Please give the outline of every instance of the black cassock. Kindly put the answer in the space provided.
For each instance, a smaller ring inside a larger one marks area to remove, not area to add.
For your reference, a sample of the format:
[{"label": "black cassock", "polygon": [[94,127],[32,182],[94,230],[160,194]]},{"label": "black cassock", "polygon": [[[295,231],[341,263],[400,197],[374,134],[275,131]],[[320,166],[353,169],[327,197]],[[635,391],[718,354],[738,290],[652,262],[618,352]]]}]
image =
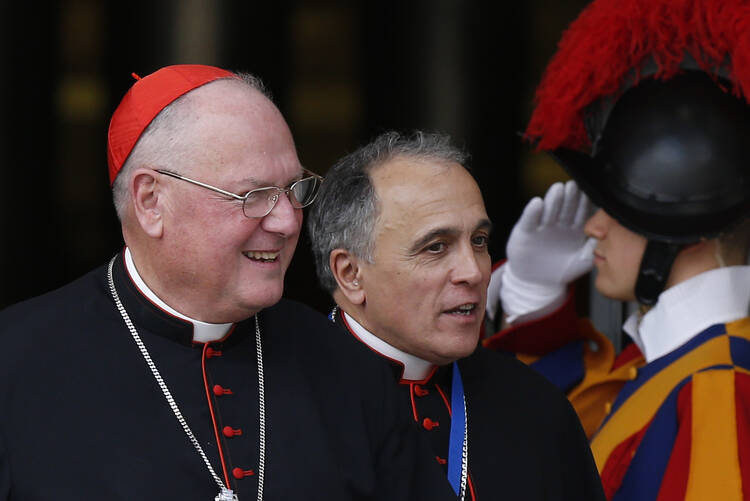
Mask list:
[{"label": "black cassock", "polygon": [[[219,488],[173,413],[117,309],[107,285],[106,265],[58,290],[0,311],[0,500],[214,500]],[[441,471],[418,459],[425,457],[392,383],[392,369],[354,339],[343,334],[319,314],[300,304],[284,301],[259,313],[264,369],[267,440],[264,486],[265,500],[450,499],[450,488]],[[162,311],[141,294],[127,274],[121,253],[114,262],[114,282],[121,300],[172,395],[218,476],[228,480],[240,500],[256,499],[259,474],[259,407],[254,318],[238,323],[224,340],[206,344],[192,342],[193,326]]]},{"label": "black cassock", "polygon": [[[543,377],[511,356],[478,347],[474,353],[458,362],[465,395],[468,438],[467,443],[468,463],[467,500],[580,501],[605,501],[604,493],[588,443],[575,411],[562,393]],[[433,450],[432,459],[447,473],[451,419],[452,365],[437,367],[424,381],[409,381],[401,379],[404,366],[395,360],[390,360],[395,376],[390,383],[399,389],[413,423],[430,442]],[[339,310],[335,320],[342,330],[355,338]]]}]

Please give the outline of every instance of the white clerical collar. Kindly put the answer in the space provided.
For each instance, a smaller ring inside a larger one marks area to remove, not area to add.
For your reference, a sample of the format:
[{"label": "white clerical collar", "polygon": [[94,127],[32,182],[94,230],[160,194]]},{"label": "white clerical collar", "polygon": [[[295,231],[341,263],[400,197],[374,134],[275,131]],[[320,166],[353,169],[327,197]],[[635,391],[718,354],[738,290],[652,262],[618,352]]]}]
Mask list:
[{"label": "white clerical collar", "polygon": [[156,295],[146,284],[138,273],[129,248],[125,248],[125,265],[127,270],[133,281],[142,294],[159,307],[172,315],[192,323],[193,325],[193,341],[204,343],[215,341],[225,337],[233,323],[219,324],[208,323],[193,319],[175,310],[159,298]]},{"label": "white clerical collar", "polygon": [[678,284],[661,293],[655,306],[639,319],[639,314],[635,313],[629,317],[623,326],[623,330],[633,339],[642,351],[648,363],[674,350],[711,325],[724,323],[748,316],[748,308],[750,304],[750,266],[730,266],[707,271]]},{"label": "white clerical collar", "polygon": [[350,328],[359,339],[373,350],[385,357],[393,360],[403,365],[404,368],[402,376],[402,380],[411,381],[423,381],[430,375],[435,366],[434,364],[402,351],[392,346],[368,331],[349,315],[345,312],[342,312]]}]

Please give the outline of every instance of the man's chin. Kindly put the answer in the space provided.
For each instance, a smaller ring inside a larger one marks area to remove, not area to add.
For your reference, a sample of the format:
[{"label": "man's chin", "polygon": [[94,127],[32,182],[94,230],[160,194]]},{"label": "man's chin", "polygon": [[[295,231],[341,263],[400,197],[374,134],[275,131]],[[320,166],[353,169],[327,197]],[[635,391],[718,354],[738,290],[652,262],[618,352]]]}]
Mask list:
[{"label": "man's chin", "polygon": [[634,287],[630,290],[623,290],[624,288],[615,287],[609,282],[597,279],[595,283],[595,287],[600,294],[605,297],[612,300],[625,302],[634,301],[635,299]]},{"label": "man's chin", "polygon": [[453,349],[442,351],[441,353],[437,353],[432,361],[438,365],[446,365],[469,356],[475,351],[477,344],[470,344],[451,347]]},{"label": "man's chin", "polygon": [[274,288],[268,287],[263,287],[261,284],[253,294],[245,298],[239,302],[237,310],[233,315],[234,319],[233,322],[237,322],[248,319],[257,313],[278,303],[282,297],[283,291],[283,286]]}]

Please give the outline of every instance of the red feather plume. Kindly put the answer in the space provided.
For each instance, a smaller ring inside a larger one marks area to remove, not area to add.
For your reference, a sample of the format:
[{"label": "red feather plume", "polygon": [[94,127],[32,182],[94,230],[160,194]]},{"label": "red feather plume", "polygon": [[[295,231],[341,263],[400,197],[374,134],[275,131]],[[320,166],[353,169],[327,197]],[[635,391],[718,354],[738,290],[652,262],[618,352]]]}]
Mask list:
[{"label": "red feather plume", "polygon": [[538,149],[547,150],[562,146],[585,151],[591,146],[583,124],[584,108],[599,98],[617,93],[626,78],[649,57],[653,58],[659,69],[653,77],[666,80],[678,73],[685,54],[691,54],[703,70],[709,72],[721,66],[727,67],[733,84],[732,93],[747,100],[750,96],[750,0],[597,0],[585,8],[565,32],[535,94],[535,109],[526,130],[526,136],[537,143]]}]

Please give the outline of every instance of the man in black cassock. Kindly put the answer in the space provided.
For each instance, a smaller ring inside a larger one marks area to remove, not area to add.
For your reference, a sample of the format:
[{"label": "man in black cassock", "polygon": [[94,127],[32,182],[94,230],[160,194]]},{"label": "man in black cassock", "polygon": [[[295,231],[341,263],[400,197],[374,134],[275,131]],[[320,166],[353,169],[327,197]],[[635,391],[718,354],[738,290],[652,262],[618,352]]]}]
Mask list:
[{"label": "man in black cassock", "polygon": [[301,208],[313,202],[322,179],[300,167],[289,128],[256,79],[207,66],[182,65],[163,68],[135,83],[113,114],[108,135],[108,166],[126,247],[108,263],[60,289],[13,306],[0,313],[0,498],[11,500],[134,500],[329,499],[440,499],[453,497],[447,483],[423,482],[430,474],[430,462],[419,461],[417,439],[389,384],[390,371],[350,336],[341,336],[324,318],[297,303],[281,300],[284,274],[293,254],[302,223]]},{"label": "man in black cassock", "polygon": [[389,360],[395,373],[390,385],[398,386],[404,400],[410,404],[409,415],[432,444],[435,463],[441,465],[457,496],[462,499],[599,500],[605,499],[588,444],[577,417],[564,395],[532,370],[513,358],[478,347],[491,266],[488,243],[491,227],[479,188],[464,165],[465,154],[451,146],[446,136],[419,133],[407,138],[391,131],[340,160],[331,170],[308,220],[319,279],[337,303],[330,318],[373,352],[373,357]]}]

